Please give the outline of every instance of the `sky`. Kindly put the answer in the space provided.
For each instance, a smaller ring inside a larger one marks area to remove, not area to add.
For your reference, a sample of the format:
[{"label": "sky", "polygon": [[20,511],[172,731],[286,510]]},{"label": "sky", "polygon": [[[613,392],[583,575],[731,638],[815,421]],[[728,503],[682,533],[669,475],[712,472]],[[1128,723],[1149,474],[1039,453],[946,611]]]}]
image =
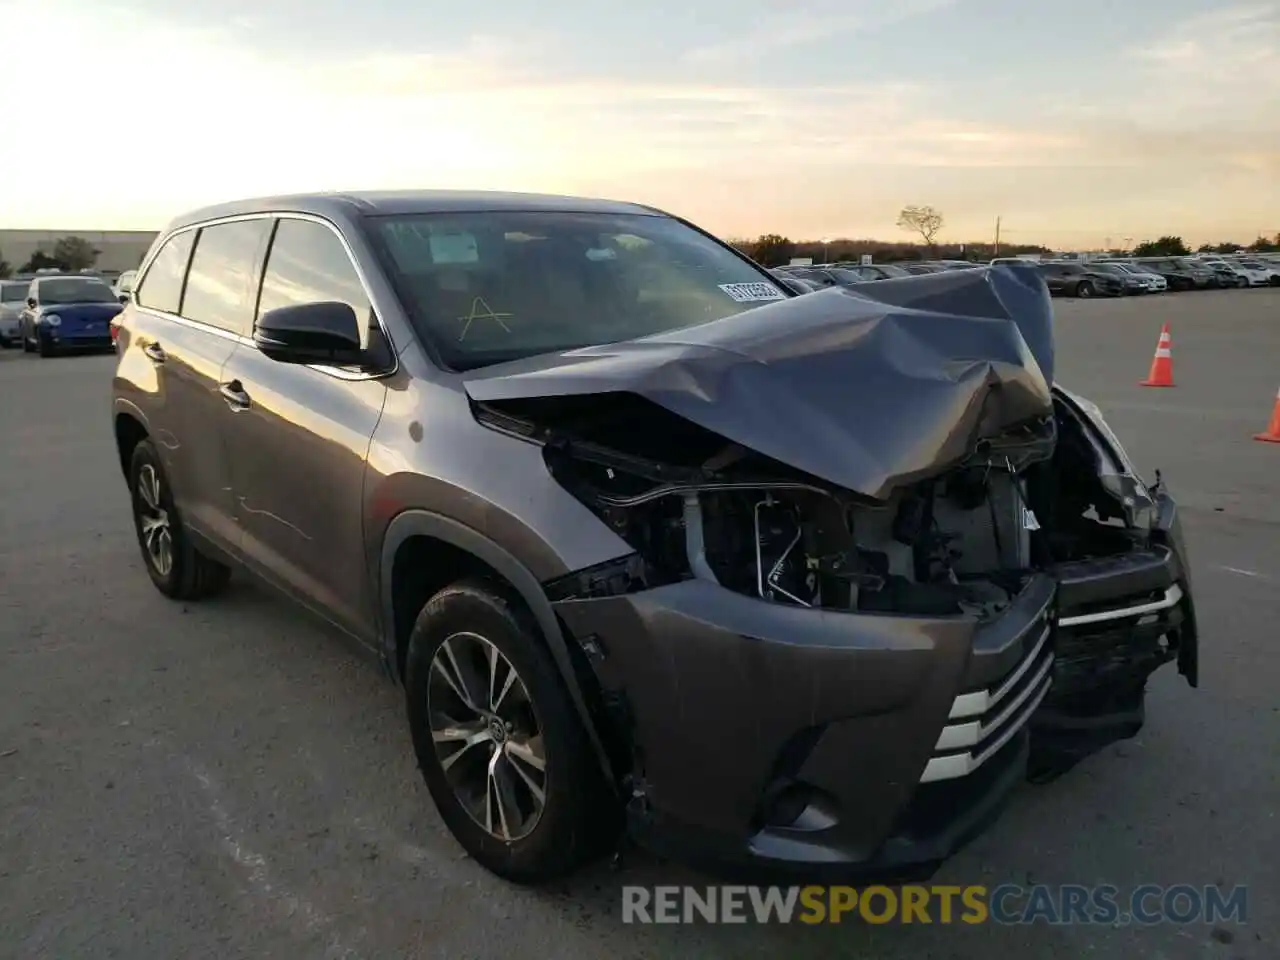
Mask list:
[{"label": "sky", "polygon": [[185,209],[239,197],[299,191],[419,187],[522,190],[603,196],[654,204],[731,239],[775,232],[797,239],[852,238],[910,239],[894,224],[903,205],[928,203],[944,213],[943,241],[990,240],[999,215],[1003,240],[1080,249],[1173,233],[1195,243],[1280,233],[1280,0],[1071,0],[1051,5],[1014,0],[648,0],[620,4],[588,0],[447,0],[0,0],[6,44],[0,86],[9,105],[11,138],[0,162],[0,228],[156,229]]}]

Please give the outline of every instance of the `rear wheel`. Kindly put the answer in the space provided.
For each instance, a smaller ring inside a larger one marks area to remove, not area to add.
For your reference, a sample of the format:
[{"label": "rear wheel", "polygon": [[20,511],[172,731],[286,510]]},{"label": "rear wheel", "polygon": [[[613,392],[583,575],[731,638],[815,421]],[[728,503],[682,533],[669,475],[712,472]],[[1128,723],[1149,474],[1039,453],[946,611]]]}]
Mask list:
[{"label": "rear wheel", "polygon": [[1243,276],[1238,278],[1236,283],[1237,287],[1244,288],[1249,286],[1249,279]]},{"label": "rear wheel", "polygon": [[159,591],[174,600],[197,600],[216,594],[226,586],[230,577],[229,568],[201,553],[189,539],[174,503],[171,489],[157,453],[150,440],[142,440],[134,449],[131,461],[130,482],[136,533],[148,574]]},{"label": "rear wheel", "polygon": [[615,810],[585,731],[533,619],[520,601],[485,581],[464,581],[441,590],[421,609],[410,638],[405,677],[409,721],[419,768],[446,825],[472,858],[492,872],[517,883],[537,883],[565,875],[603,849]]},{"label": "rear wheel", "polygon": [[51,342],[37,334],[37,347],[38,353],[41,358],[49,358],[54,356],[56,351]]}]

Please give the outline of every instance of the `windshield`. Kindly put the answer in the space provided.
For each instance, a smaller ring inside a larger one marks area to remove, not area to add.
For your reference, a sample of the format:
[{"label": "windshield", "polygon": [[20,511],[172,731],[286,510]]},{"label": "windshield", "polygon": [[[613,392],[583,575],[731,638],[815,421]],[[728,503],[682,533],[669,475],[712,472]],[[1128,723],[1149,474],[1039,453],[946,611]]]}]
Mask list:
[{"label": "windshield", "polygon": [[0,302],[8,303],[17,302],[25,302],[29,286],[25,284],[2,284],[0,287]]},{"label": "windshield", "polygon": [[538,354],[632,339],[727,317],[788,295],[781,284],[729,249],[673,218],[653,215],[600,213],[493,211],[485,212],[370,217],[373,231],[388,257],[390,270],[416,326],[440,351],[442,360],[453,369],[468,369]]},{"label": "windshield", "polygon": [[42,305],[58,305],[106,302],[115,303],[117,299],[111,288],[98,279],[61,278],[41,280],[37,286],[37,298]]},{"label": "windshield", "polygon": [[1258,261],[1248,260],[1239,261],[1239,265],[1251,269],[1266,269],[1266,266],[1262,263]]}]

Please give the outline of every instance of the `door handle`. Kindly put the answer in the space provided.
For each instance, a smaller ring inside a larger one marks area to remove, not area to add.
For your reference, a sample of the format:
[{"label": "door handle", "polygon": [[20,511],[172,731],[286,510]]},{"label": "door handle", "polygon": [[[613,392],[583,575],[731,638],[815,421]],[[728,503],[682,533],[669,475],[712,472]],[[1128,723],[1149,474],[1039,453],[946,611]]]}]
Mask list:
[{"label": "door handle", "polygon": [[251,401],[249,396],[244,390],[239,380],[234,380],[226,383],[220,384],[219,391],[230,407],[234,410],[245,410],[249,408]]},{"label": "door handle", "polygon": [[142,349],[144,353],[148,358],[157,363],[162,363],[166,360],[166,356],[165,352],[158,342],[150,341]]}]

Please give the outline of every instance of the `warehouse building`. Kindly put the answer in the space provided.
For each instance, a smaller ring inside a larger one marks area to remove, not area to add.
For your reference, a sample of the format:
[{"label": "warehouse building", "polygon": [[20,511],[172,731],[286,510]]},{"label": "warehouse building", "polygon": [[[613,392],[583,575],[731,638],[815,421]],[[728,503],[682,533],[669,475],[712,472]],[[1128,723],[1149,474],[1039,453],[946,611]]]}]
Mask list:
[{"label": "warehouse building", "polygon": [[38,251],[50,256],[58,239],[69,236],[82,237],[100,252],[94,268],[106,271],[122,271],[137,268],[158,233],[151,231],[102,231],[71,229],[62,230],[0,230],[0,257],[16,271]]}]

